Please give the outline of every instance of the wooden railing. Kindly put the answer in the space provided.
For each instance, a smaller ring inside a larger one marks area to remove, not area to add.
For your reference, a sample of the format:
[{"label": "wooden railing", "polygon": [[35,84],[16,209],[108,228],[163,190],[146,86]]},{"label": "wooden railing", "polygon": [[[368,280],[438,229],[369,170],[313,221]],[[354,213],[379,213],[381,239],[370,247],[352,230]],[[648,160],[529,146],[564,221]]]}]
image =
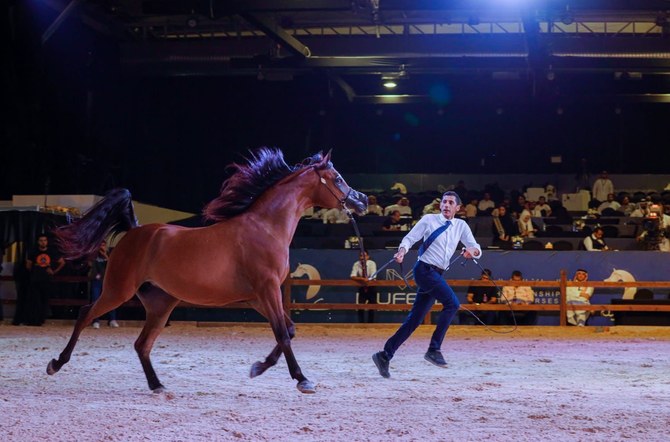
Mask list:
[{"label": "wooden railing", "polygon": [[[88,298],[50,298],[48,303],[52,306],[70,306],[79,307],[90,303],[90,299]],[[84,276],[64,276],[56,275],[53,279],[53,283],[87,283],[91,281],[91,278]],[[124,307],[142,307],[141,303],[135,296],[121,305]],[[233,308],[246,309],[251,308],[246,302],[237,302],[225,305],[225,308]],[[205,306],[181,301],[178,306],[180,307],[203,308],[221,308],[219,307]],[[16,304],[16,299],[0,299],[1,304],[11,305]],[[8,276],[0,275],[0,281],[14,281],[13,276]]]},{"label": "wooden railing", "polygon": [[[515,311],[559,311],[560,325],[567,326],[567,310],[594,311],[659,312],[670,312],[670,305],[634,304],[619,305],[609,304],[572,305],[566,303],[566,288],[575,286],[601,288],[624,288],[628,287],[647,288],[670,288],[670,281],[651,281],[611,282],[597,281],[577,282],[567,279],[567,273],[562,269],[559,280],[524,280],[520,281],[498,280],[493,281],[498,287],[509,286],[529,286],[535,288],[560,288],[560,304],[531,304],[527,305],[502,303],[496,304],[461,304],[470,311],[507,311],[511,309]],[[287,278],[283,284],[283,304],[287,314],[294,310],[370,310],[407,311],[411,309],[412,304],[367,304],[345,303],[315,303],[293,302],[291,294],[293,286],[361,287],[362,283],[350,279],[340,280],[315,280]],[[50,304],[56,306],[81,306],[89,303],[89,299],[77,298],[51,298]],[[491,286],[492,281],[474,280],[453,280],[448,279],[447,283],[454,287]],[[377,287],[396,287],[406,284],[401,280],[373,280],[366,284]],[[78,276],[56,276],[53,282],[64,283],[75,283],[88,282],[90,278]],[[247,303],[239,302],[223,306],[223,308],[251,308]],[[181,302],[179,307],[208,308],[220,308]],[[134,298],[123,304],[128,307],[138,307],[142,305]],[[13,281],[12,276],[0,276],[0,281]],[[15,299],[2,299],[3,304],[15,304]],[[430,311],[439,311],[442,307],[437,303]],[[423,321],[430,324],[430,312]],[[408,280],[411,286],[415,287],[415,280]]]},{"label": "wooden railing", "polygon": [[[509,305],[503,302],[498,304],[461,304],[470,311],[507,311],[511,309],[515,311],[554,311],[559,312],[560,326],[567,326],[567,310],[597,311],[670,312],[670,305],[634,304],[620,305],[606,304],[574,305],[566,303],[566,287],[620,288],[630,287],[647,288],[665,288],[670,287],[670,281],[649,281],[615,282],[596,281],[578,282],[568,280],[566,271],[561,270],[559,280],[524,280],[520,281],[504,280],[497,280],[493,281],[498,287],[509,286],[529,286],[535,288],[560,288],[560,304],[515,304]],[[362,283],[352,280],[317,280],[295,279],[288,278],[283,285],[283,303],[287,311],[302,309],[361,310],[388,310],[405,311],[411,309],[412,304],[366,304],[344,303],[297,303],[291,301],[291,291],[293,286],[311,286],[360,287]],[[481,286],[492,286],[492,281],[476,280],[453,280],[448,279],[447,283],[451,286],[458,287]],[[384,287],[396,287],[400,284],[405,285],[403,280],[376,280],[366,283],[371,286]],[[437,303],[430,311],[439,311],[442,307]],[[430,313],[423,319],[426,324],[430,324]],[[415,280],[408,280],[411,286],[415,287]]]}]

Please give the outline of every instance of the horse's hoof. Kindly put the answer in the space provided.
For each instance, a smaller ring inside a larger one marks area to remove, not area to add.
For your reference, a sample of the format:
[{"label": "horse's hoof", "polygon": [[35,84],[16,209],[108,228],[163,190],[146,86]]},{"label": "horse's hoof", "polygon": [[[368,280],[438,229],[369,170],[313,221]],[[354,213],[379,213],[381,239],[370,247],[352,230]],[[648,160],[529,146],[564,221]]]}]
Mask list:
[{"label": "horse's hoof", "polygon": [[155,388],[151,390],[154,397],[159,397],[168,400],[172,400],[176,398],[176,394],[166,389],[164,386],[160,385],[160,386]]},{"label": "horse's hoof", "polygon": [[267,369],[262,362],[258,361],[252,365],[250,372],[250,378],[253,378],[258,376],[262,374]]},{"label": "horse's hoof", "polygon": [[58,372],[59,370],[60,369],[55,368],[55,364],[57,364],[57,361],[54,359],[52,359],[48,364],[46,371],[48,375],[52,375]]},{"label": "horse's hoof", "polygon": [[297,389],[301,392],[305,394],[312,394],[316,393],[316,387],[313,382],[310,381],[306,379],[302,381],[297,384]]}]

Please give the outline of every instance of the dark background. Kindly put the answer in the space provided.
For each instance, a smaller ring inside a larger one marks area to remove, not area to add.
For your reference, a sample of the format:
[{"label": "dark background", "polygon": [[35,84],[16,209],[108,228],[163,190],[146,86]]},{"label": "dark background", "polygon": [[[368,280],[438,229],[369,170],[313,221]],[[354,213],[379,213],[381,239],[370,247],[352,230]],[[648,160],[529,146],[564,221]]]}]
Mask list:
[{"label": "dark background", "polygon": [[[389,105],[350,103],[325,75],[308,73],[295,75],[290,81],[271,81],[253,76],[185,75],[175,76],[141,74],[119,64],[119,41],[98,33],[73,18],[65,21],[44,45],[39,39],[58,14],[36,2],[10,1],[2,25],[6,59],[4,66],[5,115],[0,164],[0,199],[9,199],[14,194],[38,194],[101,193],[114,186],[128,187],[137,200],[195,212],[216,195],[230,161],[242,161],[248,150],[261,146],[280,147],[291,164],[321,150],[333,149],[333,162],[341,173],[424,173],[495,174],[518,173],[576,173],[580,158],[587,158],[592,173],[606,168],[612,173],[667,173],[670,154],[667,139],[670,104],[597,100],[598,95],[637,87],[612,78],[610,72],[582,77],[560,76],[551,82],[493,80],[487,76],[414,76],[411,84],[399,86],[435,98],[423,103]],[[656,88],[669,88],[665,77],[656,78]],[[562,155],[562,164],[551,164],[551,155]]]}]

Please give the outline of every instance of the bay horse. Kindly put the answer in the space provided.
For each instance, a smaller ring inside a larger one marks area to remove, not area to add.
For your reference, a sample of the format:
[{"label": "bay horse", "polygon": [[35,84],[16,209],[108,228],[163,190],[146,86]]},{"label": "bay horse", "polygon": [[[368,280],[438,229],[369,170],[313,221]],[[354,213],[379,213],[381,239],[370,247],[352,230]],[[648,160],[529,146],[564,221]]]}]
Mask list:
[{"label": "bay horse", "polygon": [[100,299],[81,308],[70,339],[58,358],[48,362],[47,373],[52,376],[68,362],[81,333],[94,319],[120,306],[136,294],[146,310],[146,321],[134,345],[151,390],[155,392],[165,391],[150,361],[151,348],[179,301],[202,305],[221,307],[234,302],[246,301],[270,322],[277,344],[263,362],[254,362],[250,372],[252,379],[274,365],[283,352],[291,375],[301,393],[315,393],[315,385],[303,375],[291,348],[291,340],[295,334],[295,325],[282,307],[281,284],[289,273],[289,246],[303,211],[315,205],[327,208],[342,207],[360,214],[367,208],[367,197],[349,186],[330,162],[331,152],[316,154],[295,166],[288,166],[280,149],[261,148],[253,152],[246,164],[233,163],[228,167],[234,172],[222,183],[220,195],[205,206],[203,215],[214,223],[205,227],[193,228],[162,224],[137,225],[130,192],[124,188],[111,191],[79,219],[54,231],[59,247],[66,260],[78,260],[93,257],[100,243],[109,236],[126,232],[110,255]]}]

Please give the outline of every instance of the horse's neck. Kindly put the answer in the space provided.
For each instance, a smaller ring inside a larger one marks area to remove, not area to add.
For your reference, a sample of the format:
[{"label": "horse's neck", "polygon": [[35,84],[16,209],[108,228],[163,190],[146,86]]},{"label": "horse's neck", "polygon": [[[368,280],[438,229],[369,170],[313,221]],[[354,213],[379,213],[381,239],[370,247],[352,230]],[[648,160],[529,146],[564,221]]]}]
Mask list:
[{"label": "horse's neck", "polygon": [[266,218],[270,221],[270,228],[280,234],[286,234],[289,241],[292,237],[296,229],[301,216],[308,207],[312,207],[313,203],[310,195],[313,184],[307,182],[308,177],[300,175],[286,181],[282,181],[265,192],[256,204],[252,206],[248,213],[252,216],[258,216]]}]

